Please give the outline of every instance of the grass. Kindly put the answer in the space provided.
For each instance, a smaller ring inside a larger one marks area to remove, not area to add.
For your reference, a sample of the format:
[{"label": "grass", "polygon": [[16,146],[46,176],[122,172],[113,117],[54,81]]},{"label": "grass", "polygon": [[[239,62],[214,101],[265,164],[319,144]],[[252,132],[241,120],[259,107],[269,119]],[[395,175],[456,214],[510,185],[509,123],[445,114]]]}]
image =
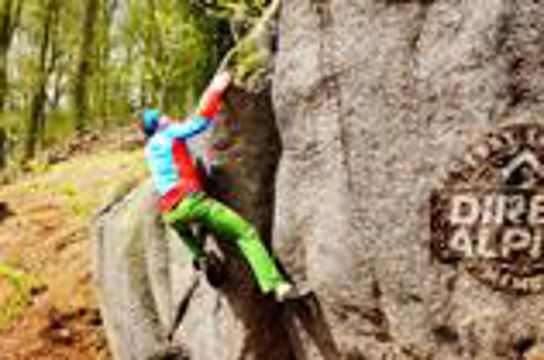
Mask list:
[{"label": "grass", "polygon": [[23,273],[7,265],[0,263],[0,282],[5,281],[10,285],[11,289],[10,293],[4,301],[0,302],[0,329],[4,328],[14,320],[21,316],[26,309],[30,304],[31,295],[32,289],[36,287],[40,282],[34,277]]},{"label": "grass", "polygon": [[31,179],[23,184],[21,189],[30,193],[47,193],[54,194],[61,198],[75,217],[85,221],[90,220],[97,209],[117,196],[119,188],[123,188],[123,193],[128,192],[125,188],[134,186],[136,179],[141,179],[146,172],[145,163],[140,151],[128,152],[102,152],[86,157],[84,161],[77,159],[72,160],[52,166],[38,177]]}]

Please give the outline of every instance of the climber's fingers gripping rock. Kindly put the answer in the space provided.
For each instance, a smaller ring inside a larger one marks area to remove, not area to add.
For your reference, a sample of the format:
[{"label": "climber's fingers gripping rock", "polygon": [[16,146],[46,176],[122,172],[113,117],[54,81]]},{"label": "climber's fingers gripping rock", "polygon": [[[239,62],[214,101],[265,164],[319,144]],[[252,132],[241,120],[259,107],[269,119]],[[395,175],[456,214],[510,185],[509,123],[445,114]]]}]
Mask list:
[{"label": "climber's fingers gripping rock", "polygon": [[226,71],[221,72],[213,78],[203,95],[198,107],[197,114],[200,116],[208,118],[212,118],[216,115],[219,110],[221,106],[221,102],[222,96],[232,82],[232,75]]}]

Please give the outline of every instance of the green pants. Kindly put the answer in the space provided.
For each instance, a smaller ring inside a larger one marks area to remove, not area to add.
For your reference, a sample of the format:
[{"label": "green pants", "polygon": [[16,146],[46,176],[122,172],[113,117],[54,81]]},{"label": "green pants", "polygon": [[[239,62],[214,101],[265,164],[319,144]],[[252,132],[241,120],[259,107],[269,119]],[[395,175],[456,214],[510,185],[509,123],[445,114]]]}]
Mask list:
[{"label": "green pants", "polygon": [[187,246],[192,260],[203,255],[203,244],[194,237],[190,227],[192,223],[202,224],[219,239],[223,239],[236,242],[242,253],[247,260],[262,292],[266,293],[274,289],[277,285],[285,280],[278,270],[267,250],[264,246],[256,229],[235,212],[220,202],[209,197],[202,193],[189,195],[181,201],[175,209],[163,215],[165,222],[174,228]]}]

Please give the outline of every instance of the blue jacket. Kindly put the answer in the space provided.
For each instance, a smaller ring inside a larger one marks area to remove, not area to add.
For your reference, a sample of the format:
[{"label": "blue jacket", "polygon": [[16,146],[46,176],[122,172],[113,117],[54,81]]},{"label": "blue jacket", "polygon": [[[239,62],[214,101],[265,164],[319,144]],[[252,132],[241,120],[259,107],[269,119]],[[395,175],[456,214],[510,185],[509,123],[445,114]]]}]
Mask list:
[{"label": "blue jacket", "polygon": [[162,198],[161,208],[165,207],[170,208],[188,193],[198,192],[202,191],[201,183],[190,152],[187,146],[186,141],[190,138],[204,131],[210,127],[211,122],[211,118],[200,116],[194,116],[183,123],[172,123],[163,128],[158,130],[147,142],[145,149],[145,157],[147,165],[150,169],[155,186]]}]

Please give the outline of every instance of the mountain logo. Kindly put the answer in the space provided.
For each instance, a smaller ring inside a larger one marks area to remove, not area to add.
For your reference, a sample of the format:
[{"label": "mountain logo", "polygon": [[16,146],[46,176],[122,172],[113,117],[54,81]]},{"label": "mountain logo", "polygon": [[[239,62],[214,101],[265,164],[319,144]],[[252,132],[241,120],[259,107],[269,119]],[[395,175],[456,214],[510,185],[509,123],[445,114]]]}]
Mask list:
[{"label": "mountain logo", "polygon": [[525,188],[529,188],[535,186],[538,180],[544,180],[544,167],[536,155],[530,149],[525,149],[513,159],[510,162],[507,166],[502,169],[502,175],[504,184],[511,186],[516,186]]},{"label": "mountain logo", "polygon": [[430,204],[431,258],[443,263],[452,264],[497,290],[523,294],[544,292],[544,125],[523,123],[501,127],[498,131],[488,134],[478,143],[471,146],[463,158],[457,160],[442,187],[432,193]]}]

